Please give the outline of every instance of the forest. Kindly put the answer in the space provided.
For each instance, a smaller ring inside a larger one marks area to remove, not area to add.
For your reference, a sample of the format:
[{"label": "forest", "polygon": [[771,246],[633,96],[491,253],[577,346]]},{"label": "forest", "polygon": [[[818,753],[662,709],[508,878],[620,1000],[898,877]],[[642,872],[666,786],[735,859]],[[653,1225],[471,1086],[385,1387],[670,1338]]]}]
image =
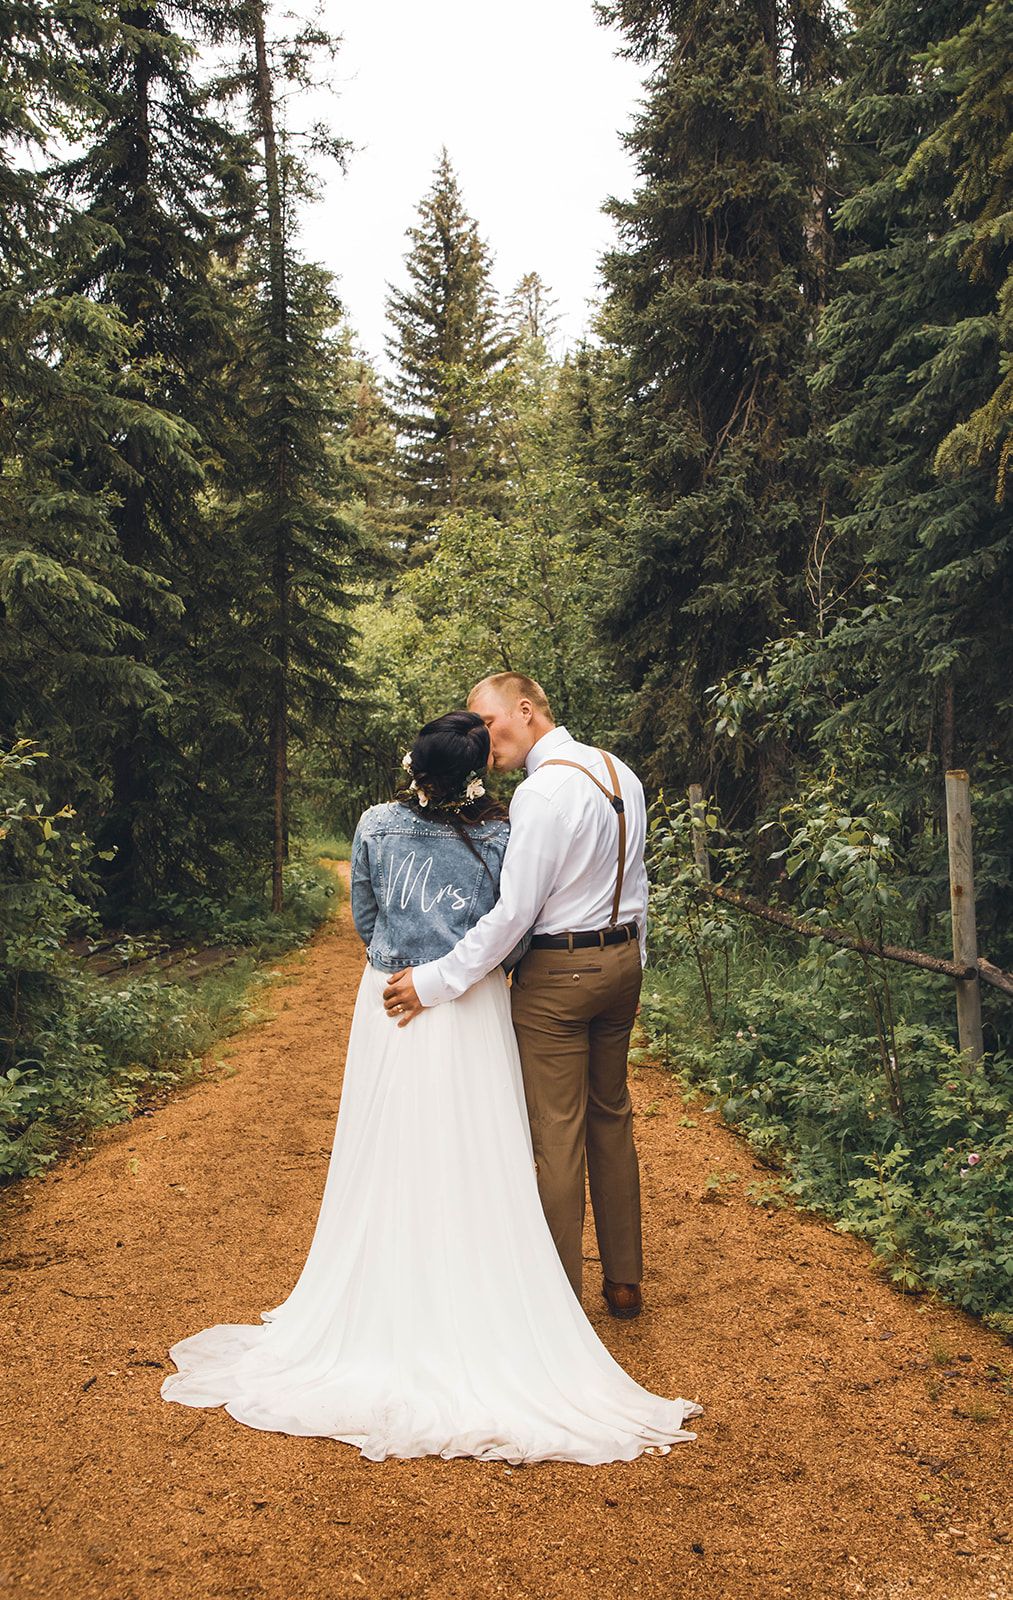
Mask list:
[{"label": "forest", "polygon": [[[388,377],[358,347],[329,274],[300,253],[298,225],[322,162],[351,160],[339,128],[289,129],[292,95],[331,73],[341,43],[311,21],[285,38],[262,0],[0,0],[0,1177],[39,1171],[74,1133],[129,1115],[146,1087],[201,1050],[218,1022],[194,991],[129,972],[152,937],[272,950],[302,936],[324,912],[320,841],[348,840],[362,808],[395,793],[413,733],[490,671],[523,670],[544,684],[558,721],[634,764],[651,798],[652,931],[643,1020],[671,1070],[711,1095],[769,1171],[755,1198],[811,1206],[865,1239],[900,1288],[929,1289],[1013,1328],[1013,1011],[1004,992],[984,991],[982,1060],[960,1054],[950,979],[891,964],[876,952],[891,944],[946,958],[951,952],[944,774],[970,773],[979,952],[1001,970],[1013,966],[1013,530],[1007,494],[1013,447],[1013,6],[1006,0],[721,0],[601,0],[597,19],[644,71],[642,109],[624,135],[638,173],[632,199],[601,198],[616,224],[592,338],[560,350],[552,294],[535,263],[503,301],[493,289],[492,253],[445,150],[409,224],[403,270],[388,299]],[[701,786],[712,882],[864,942],[864,952],[759,922],[709,892],[693,847],[688,785]],[[79,957],[101,945],[119,953],[125,976],[98,978]]]}]

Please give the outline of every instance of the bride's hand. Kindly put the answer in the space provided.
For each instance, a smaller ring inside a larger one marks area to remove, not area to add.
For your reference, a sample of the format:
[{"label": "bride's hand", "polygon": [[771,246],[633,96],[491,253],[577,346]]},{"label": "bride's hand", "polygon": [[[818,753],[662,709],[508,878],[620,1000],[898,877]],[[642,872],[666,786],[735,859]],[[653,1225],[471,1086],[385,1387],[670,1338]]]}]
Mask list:
[{"label": "bride's hand", "polygon": [[396,1020],[399,1027],[403,1027],[424,1009],[417,996],[412,976],[411,969],[404,969],[391,975],[388,985],[382,992],[386,1014]]}]

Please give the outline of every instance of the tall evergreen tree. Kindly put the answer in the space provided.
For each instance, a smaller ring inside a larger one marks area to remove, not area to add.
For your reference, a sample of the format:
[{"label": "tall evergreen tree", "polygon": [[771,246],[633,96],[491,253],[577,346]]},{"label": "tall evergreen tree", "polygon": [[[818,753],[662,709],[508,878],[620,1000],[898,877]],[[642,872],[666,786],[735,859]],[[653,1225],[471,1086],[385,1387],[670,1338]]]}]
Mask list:
[{"label": "tall evergreen tree", "polygon": [[707,723],[706,689],[768,637],[805,618],[805,562],[820,523],[819,458],[807,388],[813,326],[827,286],[825,95],[834,50],[829,10],[809,0],[728,0],[717,6],[694,0],[628,0],[597,9],[626,31],[628,53],[655,64],[644,109],[628,140],[642,183],[633,200],[608,204],[619,226],[620,247],[606,257],[603,331],[620,356],[617,449],[625,464],[629,504],[622,553],[627,572],[605,623],[634,693],[633,744],[651,782],[729,782]]},{"label": "tall evergreen tree", "polygon": [[422,549],[443,512],[475,509],[498,515],[504,508],[508,472],[496,423],[497,402],[489,381],[512,355],[515,341],[502,327],[490,278],[489,254],[463,204],[455,174],[445,149],[436,167],[433,188],[420,204],[418,224],[407,231],[413,246],[405,259],[410,288],[392,289],[386,306],[393,331],[387,343],[396,372],[394,400],[400,444],[393,532],[415,551]]},{"label": "tall evergreen tree", "polygon": [[137,635],[123,609],[133,596],[156,613],[165,605],[158,580],[123,552],[115,535],[116,501],[84,466],[86,458],[103,462],[106,476],[127,476],[125,441],[131,434],[148,448],[174,434],[170,419],[119,394],[115,375],[131,365],[136,338],[118,313],[69,286],[112,241],[112,231],[53,192],[44,169],[50,143],[68,137],[94,109],[92,65],[97,54],[122,43],[116,20],[86,0],[55,7],[0,3],[0,69],[5,85],[0,116],[0,522],[0,740],[28,737],[44,741],[51,751],[50,773],[61,790],[59,804],[99,792],[102,766],[95,753],[103,732],[162,696],[159,679],[135,658]]},{"label": "tall evergreen tree", "polygon": [[[156,577],[124,556],[114,530],[115,501],[87,465],[102,461],[107,476],[126,474],[125,440],[132,435],[147,449],[172,432],[171,419],[118,393],[116,376],[132,361],[135,338],[116,311],[66,287],[111,241],[111,232],[52,191],[45,169],[50,144],[70,139],[92,112],[94,56],[122,42],[115,17],[91,0],[41,5],[0,2],[0,384],[0,906],[0,1066],[26,1068],[12,1105],[66,1107],[74,1070],[86,1078],[94,1066],[89,1049],[74,1055],[76,1001],[59,976],[60,941],[80,911],[91,847],[80,831],[107,792],[103,760],[111,734],[139,709],[165,704],[159,677],[135,657],[139,635],[124,614],[132,598],[158,617],[166,601]],[[17,1142],[23,1153],[46,1138],[41,1124]],[[63,1082],[50,1101],[45,1081],[50,1071]]]},{"label": "tall evergreen tree", "polygon": [[547,348],[559,321],[555,308],[558,303],[552,296],[548,286],[536,271],[526,273],[518,282],[505,303],[504,325],[519,339],[538,340]]},{"label": "tall evergreen tree", "polygon": [[[204,527],[206,466],[228,450],[229,403],[222,385],[233,329],[233,302],[221,264],[237,249],[252,214],[248,145],[224,120],[209,87],[196,81],[193,48],[226,43],[238,28],[237,6],[204,0],[120,0],[108,8],[116,26],[111,40],[96,39],[89,63],[92,110],[79,148],[50,178],[102,233],[102,246],[66,280],[69,289],[116,313],[130,337],[130,357],[107,374],[113,394],[131,408],[137,422],[127,428],[119,461],[82,451],[82,465],[96,489],[109,497],[118,557],[148,576],[172,603],[152,608],[149,591],[121,595],[125,620],[135,632],[135,654],[164,684],[163,712],[136,707],[109,735],[99,763],[111,771],[112,795],[103,819],[99,840],[112,856],[104,879],[112,907],[139,903],[160,890],[224,885],[235,872],[240,818],[219,785],[215,805],[206,791],[201,728],[216,721],[217,698],[205,672],[199,708],[189,677],[209,563]],[[196,837],[186,823],[196,812],[205,824]]]},{"label": "tall evergreen tree", "polygon": [[[348,661],[352,633],[348,617],[350,588],[368,571],[363,533],[342,508],[356,485],[337,440],[352,420],[342,386],[346,350],[335,332],[339,311],[328,275],[301,262],[294,251],[288,184],[297,190],[304,175],[298,162],[284,155],[275,125],[276,85],[269,54],[262,0],[247,0],[250,56],[247,78],[255,134],[261,150],[263,181],[253,262],[258,266],[258,300],[244,381],[251,395],[248,453],[235,493],[229,532],[249,563],[248,600],[234,606],[259,656],[262,677],[249,704],[252,725],[264,727],[272,821],[272,904],[281,910],[289,831],[289,753],[293,735],[308,741],[314,724],[334,719],[352,679]],[[301,75],[303,52],[320,41],[317,36],[295,44],[286,54],[289,75]]]},{"label": "tall evergreen tree", "polygon": [[[940,766],[1013,754],[1008,713],[1012,657],[1008,621],[1013,602],[1013,546],[1009,510],[996,499],[996,466],[986,446],[1004,444],[1004,359],[1000,330],[1007,252],[999,216],[1004,210],[1002,167],[984,158],[1008,137],[1009,109],[994,131],[981,120],[996,109],[994,94],[977,103],[969,86],[993,86],[1009,71],[1004,39],[982,26],[993,11],[978,0],[934,0],[915,8],[903,0],[882,0],[869,10],[853,41],[845,97],[855,168],[864,176],[839,211],[838,234],[847,254],[841,288],[822,325],[820,384],[838,417],[830,439],[852,472],[853,510],[837,528],[860,547],[875,573],[879,600],[832,637],[841,671],[849,662],[854,693],[843,715],[878,728],[898,754],[908,753],[913,787],[938,789]],[[958,33],[962,70],[926,70],[925,56],[933,42]],[[912,758],[927,751],[936,757],[930,772]]]},{"label": "tall evergreen tree", "polygon": [[952,112],[918,149],[905,177],[909,184],[937,183],[941,173],[953,176],[952,206],[955,217],[971,231],[959,263],[971,280],[993,294],[1000,362],[994,388],[966,419],[961,419],[937,453],[936,465],[945,475],[993,456],[997,469],[997,501],[1006,497],[1013,454],[1013,270],[1010,249],[1013,228],[1013,172],[1010,157],[1013,134],[1013,14],[1007,5],[986,4],[955,34],[934,47],[929,56],[930,73],[937,84],[956,96]]}]

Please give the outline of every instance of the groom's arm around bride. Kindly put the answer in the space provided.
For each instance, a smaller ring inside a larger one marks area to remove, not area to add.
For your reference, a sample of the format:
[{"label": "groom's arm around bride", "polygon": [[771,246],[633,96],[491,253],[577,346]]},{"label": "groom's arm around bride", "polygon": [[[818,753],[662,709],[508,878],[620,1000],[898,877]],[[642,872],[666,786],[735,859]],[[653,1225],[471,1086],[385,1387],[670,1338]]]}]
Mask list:
[{"label": "groom's arm around bride", "polygon": [[511,997],[543,1207],[565,1270],[579,1298],[581,1287],[585,1157],[608,1309],[623,1318],[640,1310],[641,1247],[639,1180],[626,1071],[628,1043],[639,1000],[646,924],[647,880],[643,857],[647,818],[642,787],[633,772],[613,756],[575,741],[555,724],[541,686],[521,674],[507,673],[485,679],[473,689],[467,704],[488,726],[496,770],[527,769],[510,805],[511,830],[497,903],[444,958],[394,975],[384,994],[387,1011],[403,1025],[424,1008],[457,998],[499,964],[531,929],[531,946],[514,973]]}]

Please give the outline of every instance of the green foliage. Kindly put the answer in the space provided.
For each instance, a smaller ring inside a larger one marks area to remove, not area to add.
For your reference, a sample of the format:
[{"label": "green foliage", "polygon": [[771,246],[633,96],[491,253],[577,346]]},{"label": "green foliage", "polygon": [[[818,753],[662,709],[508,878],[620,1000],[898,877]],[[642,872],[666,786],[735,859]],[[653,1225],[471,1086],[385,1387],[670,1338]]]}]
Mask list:
[{"label": "green foliage", "polygon": [[897,857],[891,837],[898,820],[885,808],[878,814],[853,814],[847,809],[842,783],[833,777],[815,785],[781,810],[781,825],[790,836],[787,846],[771,854],[771,861],[784,860],[787,877],[801,889],[801,902],[816,923],[848,928],[860,938],[880,943],[889,942],[891,912],[896,913],[900,898],[889,879]]},{"label": "green foliage", "polygon": [[[928,1288],[978,1314],[1013,1309],[1013,1062],[996,1054],[969,1074],[949,1033],[949,997],[940,980],[841,949],[762,925],[709,900],[692,859],[689,808],[657,806],[651,818],[652,894],[651,960],[644,991],[644,1023],[679,1069],[709,1088],[725,1119],[743,1130],[760,1159],[783,1170],[780,1192],[837,1219],[838,1226],[869,1240],[885,1273],[902,1288]],[[876,939],[905,925],[894,879],[902,867],[888,832],[889,818],[845,808],[832,788],[823,785],[786,815],[791,841],[775,855],[786,860],[810,921],[832,922]],[[749,852],[717,835],[710,856],[725,880],[748,863]]]},{"label": "green foliage", "polygon": [[62,942],[72,924],[80,925],[87,915],[80,896],[82,858],[90,853],[86,842],[72,830],[73,811],[67,806],[55,813],[46,806],[45,793],[37,781],[34,769],[46,757],[29,741],[21,741],[9,752],[0,751],[0,1068],[18,1065],[27,1043],[44,1024],[59,991]]},{"label": "green foliage", "polygon": [[600,485],[594,453],[600,446],[596,408],[602,393],[590,354],[556,365],[535,326],[547,327],[547,290],[534,273],[525,280],[517,315],[518,349],[511,366],[480,381],[490,401],[491,426],[512,472],[512,493],[498,518],[477,509],[443,512],[426,560],[406,567],[397,580],[366,591],[352,619],[360,637],[353,665],[362,688],[299,759],[296,781],[309,826],[335,828],[350,834],[363,807],[392,797],[401,779],[401,757],[425,720],[463,702],[472,684],[493,671],[516,669],[532,674],[545,687],[557,720],[596,742],[615,743],[625,706],[611,652],[602,646],[593,623],[616,581],[616,512],[613,496]]},{"label": "green foliage", "polygon": [[[813,381],[832,418],[827,439],[840,464],[833,528],[845,547],[854,549],[868,576],[868,604],[839,622],[825,643],[852,694],[842,694],[841,718],[870,726],[904,764],[916,751],[932,757],[923,767],[920,804],[935,807],[941,768],[1010,760],[1010,638],[1006,620],[1013,603],[1013,557],[1009,514],[995,502],[995,470],[969,438],[1003,382],[1004,361],[996,313],[1005,267],[997,235],[987,244],[990,196],[1002,211],[1003,177],[990,160],[1005,124],[992,125],[989,99],[970,88],[969,71],[981,89],[1009,66],[995,51],[996,36],[980,19],[1005,13],[972,0],[911,6],[904,0],[882,0],[862,11],[841,96],[850,143],[836,233],[841,260],[837,290],[818,331],[822,364]],[[959,39],[932,54],[938,40]]]},{"label": "green foliage", "polygon": [[925,63],[928,75],[955,97],[952,112],[923,142],[908,165],[907,182],[932,184],[940,172],[952,185],[953,213],[971,226],[959,265],[973,281],[986,287],[993,297],[994,313],[978,336],[999,346],[1000,357],[992,391],[967,418],[961,417],[936,451],[935,466],[942,476],[959,475],[990,457],[997,458],[997,502],[1004,499],[1013,452],[1013,373],[1009,359],[1013,350],[1013,274],[1009,262],[1013,194],[1009,164],[1013,76],[1013,21],[1005,5],[985,4],[955,34],[932,47]]},{"label": "green foliage", "polygon": [[[920,948],[941,956],[949,953],[949,877],[945,833],[945,798],[938,757],[914,743],[900,718],[873,718],[864,697],[878,693],[895,661],[858,637],[872,623],[901,650],[902,623],[889,635],[890,620],[902,606],[897,598],[839,618],[824,637],[799,634],[774,641],[747,666],[726,678],[708,697],[715,719],[715,736],[727,745],[733,763],[762,768],[768,791],[767,818],[787,819],[799,789],[814,797],[826,785],[840,798],[842,808],[882,813],[898,857],[890,888],[904,904],[895,909]],[[1012,958],[1010,836],[1013,829],[1013,779],[1009,762],[979,749],[973,766],[974,858],[978,948],[1000,967]],[[1009,1040],[1011,1019],[1007,1004],[983,996],[998,1038]]]},{"label": "green foliage", "polygon": [[208,943],[253,948],[259,957],[284,950],[304,940],[327,915],[338,888],[331,872],[311,860],[295,860],[285,867],[284,909],[278,913],[270,909],[267,897],[246,894],[221,903],[208,895],[190,898],[172,894],[157,898],[149,908],[153,925],[169,934]]},{"label": "green foliage", "polygon": [[760,986],[731,1019],[743,1025],[700,1068],[727,1120],[742,1127],[756,1148],[783,1161],[786,1177],[781,1190],[807,1207],[833,1215],[841,1228],[868,1239],[891,1281],[908,1288],[929,1288],[969,1310],[1013,1309],[1013,1184],[1010,1161],[1013,1114],[1013,1065],[1005,1057],[986,1060],[968,1079],[954,1045],[931,1029],[916,1023],[898,1025],[896,1039],[903,1062],[904,1122],[869,1074],[866,1051],[850,1031],[851,1016],[836,1010],[835,984],[828,984],[818,1001],[811,992],[789,1004],[781,986]]},{"label": "green foliage", "polygon": [[616,351],[615,449],[627,469],[628,490],[619,584],[605,621],[635,695],[631,733],[643,771],[652,783],[707,779],[731,812],[735,795],[756,797],[757,773],[725,773],[704,715],[704,691],[791,620],[807,620],[806,565],[821,524],[820,461],[807,385],[816,313],[825,291],[828,261],[825,88],[834,42],[827,8],[739,2],[717,8],[688,4],[604,7],[627,31],[634,54],[657,56],[643,112],[628,139],[642,183],[631,202],[610,201],[622,243],[603,262],[608,291],[601,331]]},{"label": "green foliage", "polygon": [[31,1054],[26,1054],[0,1078],[0,1179],[31,1175],[53,1161],[63,1145],[91,1129],[117,1123],[132,1115],[142,1094],[155,1086],[177,1084],[197,1069],[199,1056],[219,1034],[233,1030],[252,1015],[240,992],[251,981],[249,968],[235,974],[235,991],[228,997],[145,979],[112,984],[67,973],[61,979],[59,1007],[34,1034]]},{"label": "green foliage", "polygon": [[[707,895],[693,849],[694,827],[706,827],[708,852],[722,875],[735,873],[741,867],[745,852],[720,828],[718,813],[707,807],[695,816],[688,802],[671,805],[661,795],[649,812],[646,856],[651,880],[649,947],[651,961],[668,967],[691,962],[697,970],[711,1034],[718,1038],[725,1024],[729,999],[730,961],[736,930],[735,916],[724,903]],[[652,1009],[650,1000],[644,1003],[649,1014]]]},{"label": "green foliage", "polygon": [[[92,1129],[117,1123],[133,1115],[145,1093],[187,1081],[215,1040],[252,1020],[255,1008],[247,990],[266,976],[254,969],[254,961],[277,954],[304,940],[330,911],[336,889],[333,873],[296,862],[287,871],[285,913],[273,914],[265,901],[235,901],[230,905],[168,897],[160,908],[163,931],[248,949],[250,954],[214,973],[167,982],[157,976],[96,978],[63,952],[61,938],[67,913],[81,913],[73,897],[50,897],[26,906],[14,900],[30,936],[0,944],[0,1017],[5,1022],[0,1075],[0,1179],[31,1175],[53,1161],[60,1150]],[[4,1001],[13,992],[20,1003],[14,1012],[5,1012]]]},{"label": "green foliage", "polygon": [[[30,170],[2,167],[0,189],[12,202],[0,225],[0,648],[0,737],[36,736],[54,753],[49,772],[101,848],[95,866],[107,915],[138,920],[157,894],[216,899],[259,882],[274,831],[280,834],[279,882],[288,824],[273,800],[289,739],[335,711],[348,680],[345,590],[364,541],[341,509],[373,470],[367,443],[353,446],[347,437],[375,408],[352,377],[347,335],[333,333],[339,311],[322,273],[302,266],[283,239],[281,321],[271,272],[273,236],[266,213],[260,100],[251,134],[230,117],[228,103],[263,87],[254,62],[227,63],[264,11],[244,4],[95,5],[71,2],[57,8],[19,8],[0,48],[16,92],[6,104],[7,131],[36,145]],[[331,42],[311,28],[280,48],[287,84],[308,82],[310,54]],[[282,163],[289,220],[306,171],[288,147]],[[341,144],[316,129],[313,146],[340,155]],[[221,70],[209,77],[197,57],[210,47]],[[46,141],[57,135],[62,159],[46,165]]]},{"label": "green foliage", "polygon": [[115,531],[117,495],[85,468],[85,461],[101,462],[107,479],[127,472],[128,439],[138,449],[172,449],[180,443],[170,419],[117,388],[113,375],[131,366],[138,338],[115,308],[88,297],[84,281],[97,255],[111,247],[112,230],[61,194],[46,166],[50,141],[76,138],[95,112],[93,63],[119,36],[115,9],[72,0],[62,6],[0,5],[0,67],[5,87],[0,116],[0,648],[0,737],[7,743],[31,735],[48,745],[64,799],[95,801],[102,788],[102,765],[94,750],[111,729],[161,700],[159,677],[137,658],[138,633],[125,608],[132,601],[162,620],[175,608],[159,580],[119,546]]},{"label": "green foliage", "polygon": [[432,189],[420,204],[418,225],[408,230],[413,245],[404,262],[411,287],[393,290],[388,301],[389,353],[397,371],[394,394],[399,440],[395,502],[391,515],[392,533],[414,553],[432,541],[434,525],[445,511],[475,510],[496,516],[503,507],[507,468],[496,426],[495,398],[487,382],[509,358],[516,342],[501,326],[491,283],[488,251],[464,208],[455,174],[444,149],[437,166]]},{"label": "green foliage", "polygon": [[[194,62],[195,46],[223,44],[236,28],[238,7],[192,1],[183,4],[91,7],[91,26],[78,29],[73,71],[83,102],[71,137],[39,176],[48,205],[73,222],[78,248],[53,251],[38,279],[56,305],[89,308],[80,325],[91,333],[83,352],[56,346],[57,370],[90,384],[84,425],[64,407],[46,441],[62,487],[89,495],[103,518],[82,576],[101,572],[102,590],[94,600],[80,583],[58,589],[58,650],[38,644],[47,635],[45,565],[61,532],[30,503],[23,522],[33,588],[18,598],[26,645],[13,675],[15,728],[42,735],[63,761],[71,795],[106,858],[99,862],[108,904],[121,912],[154,891],[181,865],[177,839],[189,833],[191,883],[213,878],[223,847],[233,876],[243,855],[243,806],[223,820],[220,786],[206,783],[193,703],[200,699],[204,727],[220,729],[226,718],[214,674],[192,662],[193,645],[208,629],[204,601],[216,596],[204,519],[207,465],[227,450],[229,408],[222,385],[236,308],[226,268],[250,215],[249,146],[222,115]],[[205,826],[197,835],[187,826],[206,789]]]}]

